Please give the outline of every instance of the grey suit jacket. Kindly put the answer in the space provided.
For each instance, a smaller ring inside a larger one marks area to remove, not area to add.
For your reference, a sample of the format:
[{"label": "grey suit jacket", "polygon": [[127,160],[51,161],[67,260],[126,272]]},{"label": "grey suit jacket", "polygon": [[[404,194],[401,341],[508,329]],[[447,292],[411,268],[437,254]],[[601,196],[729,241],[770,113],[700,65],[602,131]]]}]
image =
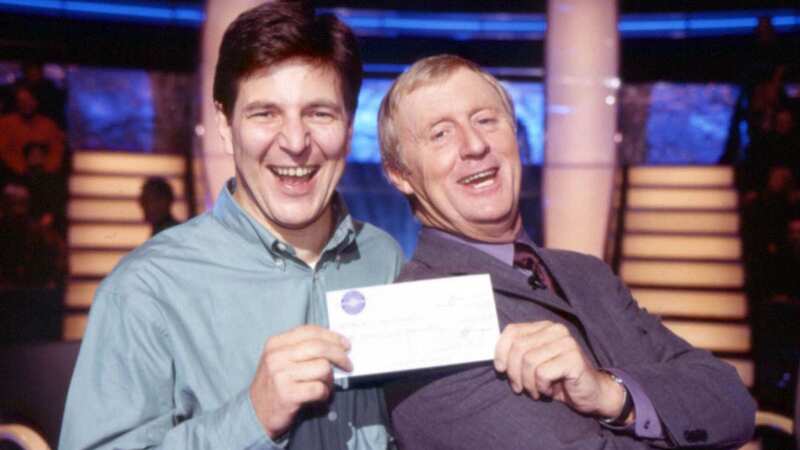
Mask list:
[{"label": "grey suit jacket", "polygon": [[[557,318],[568,323],[598,367],[622,369],[638,381],[653,403],[665,429],[668,440],[650,441],[638,439],[629,432],[619,432],[602,427],[594,418],[580,415],[558,401],[535,401],[524,395],[515,395],[505,380],[488,364],[445,375],[412,377],[387,387],[387,398],[392,409],[392,420],[400,446],[406,449],[547,449],[640,449],[658,447],[736,448],[747,441],[753,433],[755,404],[733,368],[712,356],[709,352],[694,348],[665,328],[657,318],[640,309],[628,290],[603,262],[593,257],[572,252],[535,249],[566,298],[562,299],[543,289],[532,290],[521,273],[479,250],[423,231],[413,258],[404,268],[398,282],[464,274],[487,273],[491,275],[500,324]],[[534,302],[542,308],[532,308],[525,302]]]}]

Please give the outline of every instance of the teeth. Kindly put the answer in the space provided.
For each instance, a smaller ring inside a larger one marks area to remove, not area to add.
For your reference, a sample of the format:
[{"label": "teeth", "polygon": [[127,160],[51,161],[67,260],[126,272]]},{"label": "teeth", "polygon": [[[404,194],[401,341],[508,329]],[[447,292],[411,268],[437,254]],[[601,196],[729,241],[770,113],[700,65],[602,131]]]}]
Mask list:
[{"label": "teeth", "polygon": [[469,176],[459,181],[463,184],[469,184],[477,180],[494,175],[496,169],[489,169]]},{"label": "teeth", "polygon": [[312,174],[315,169],[311,167],[272,167],[273,172],[280,176],[285,177],[306,177]]},{"label": "teeth", "polygon": [[474,185],[475,188],[482,188],[492,184],[494,180],[492,179],[488,179],[484,181]]}]

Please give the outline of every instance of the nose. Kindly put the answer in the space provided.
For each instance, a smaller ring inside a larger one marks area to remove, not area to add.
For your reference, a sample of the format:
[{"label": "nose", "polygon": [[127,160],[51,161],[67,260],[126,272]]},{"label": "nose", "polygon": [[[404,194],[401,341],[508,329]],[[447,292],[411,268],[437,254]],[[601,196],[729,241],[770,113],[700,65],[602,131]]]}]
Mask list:
[{"label": "nose", "polygon": [[310,146],[310,133],[306,126],[300,118],[286,118],[280,132],[279,141],[280,147],[285,151],[292,154],[301,154]]},{"label": "nose", "polygon": [[481,157],[489,151],[489,144],[482,132],[471,125],[464,126],[463,143],[461,147],[461,154],[462,158],[474,158]]}]

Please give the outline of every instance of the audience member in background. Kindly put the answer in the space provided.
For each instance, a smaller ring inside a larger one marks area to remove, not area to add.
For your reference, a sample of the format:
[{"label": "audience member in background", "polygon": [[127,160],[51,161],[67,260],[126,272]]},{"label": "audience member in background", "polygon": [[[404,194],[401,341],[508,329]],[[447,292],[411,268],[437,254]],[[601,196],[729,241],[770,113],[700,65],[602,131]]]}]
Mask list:
[{"label": "audience member in background", "polygon": [[60,88],[52,81],[44,76],[44,68],[41,62],[37,61],[24,61],[22,64],[22,77],[16,81],[16,85],[20,86],[24,86],[32,92],[39,102],[39,112],[43,115],[48,117],[57,123],[61,129],[66,129],[65,109],[66,101],[66,96],[64,90]]},{"label": "audience member in background", "polygon": [[63,235],[65,228],[65,210],[67,194],[64,180],[61,174],[56,174],[45,171],[44,167],[48,153],[47,144],[42,142],[30,142],[25,145],[23,150],[26,162],[27,170],[19,179],[21,183],[27,187],[31,197],[30,208],[31,217],[36,221],[43,224],[52,224]]},{"label": "audience member in background", "polygon": [[768,169],[766,185],[760,192],[748,192],[743,199],[742,214],[742,236],[744,248],[744,256],[749,277],[748,284],[755,301],[765,296],[767,288],[766,284],[768,273],[767,267],[770,260],[777,254],[780,244],[783,240],[790,213],[798,201],[798,196],[794,188],[795,182],[792,170],[786,166],[774,166]]},{"label": "audience member in background", "polygon": [[174,194],[170,185],[163,177],[151,177],[143,184],[139,198],[139,203],[143,211],[145,220],[151,227],[151,237],[161,231],[179,223],[173,216],[171,212],[174,199]]},{"label": "audience member in background", "polygon": [[[800,278],[797,273],[800,266],[800,215],[795,211],[786,224],[785,233],[775,252],[770,254],[765,264],[762,296],[753,304],[751,313],[756,319],[753,328],[754,355],[756,363],[756,392],[761,408],[792,416],[794,406],[792,401],[796,395],[797,374],[796,369],[800,361],[800,329],[796,326],[800,318]],[[776,446],[763,448],[779,448]]]},{"label": "audience member in background", "polygon": [[42,164],[43,170],[48,173],[58,173],[61,167],[64,154],[64,133],[53,120],[43,115],[38,112],[38,101],[29,88],[19,85],[15,90],[16,111],[12,113],[0,116],[0,158],[7,169],[17,175],[24,175],[27,170],[27,164],[23,148],[29,143],[36,142],[46,145],[47,152]]},{"label": "audience member in background", "polygon": [[[760,19],[755,31],[752,51],[743,53],[743,59],[747,61],[748,67],[743,69],[744,78],[741,83],[740,92],[731,118],[725,150],[719,161],[723,164],[734,164],[740,167],[738,182],[741,191],[757,190],[763,187],[766,174],[766,166],[755,170],[753,162],[761,157],[759,153],[763,151],[764,140],[767,135],[775,130],[777,112],[789,103],[784,82],[786,65],[770,19],[765,17]],[[746,128],[746,135],[741,134]]]},{"label": "audience member in background", "polygon": [[790,217],[786,226],[786,230],[785,239],[778,248],[775,257],[773,267],[773,278],[770,287],[771,297],[779,301],[788,301],[800,304],[800,274],[797,273],[800,269],[800,213],[796,208]]},{"label": "audience member in background", "polygon": [[0,204],[0,287],[8,288],[59,287],[62,283],[66,265],[65,245],[58,233],[49,225],[36,222],[30,215],[30,194],[24,186],[16,184],[6,184],[3,189]]}]

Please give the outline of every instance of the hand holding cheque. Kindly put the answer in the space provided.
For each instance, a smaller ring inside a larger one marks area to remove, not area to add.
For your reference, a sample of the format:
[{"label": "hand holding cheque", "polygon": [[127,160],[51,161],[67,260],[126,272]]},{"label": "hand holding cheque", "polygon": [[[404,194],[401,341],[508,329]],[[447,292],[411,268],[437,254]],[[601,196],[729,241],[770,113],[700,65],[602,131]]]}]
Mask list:
[{"label": "hand holding cheque", "polygon": [[296,414],[304,404],[327,400],[332,389],[332,365],[340,367],[345,370],[353,369],[347,354],[350,345],[346,338],[329,330],[313,325],[305,325],[293,329],[285,333],[271,337],[266,343],[253,381],[250,387],[250,393],[256,414],[266,429],[272,439],[279,437],[290,427]]},{"label": "hand holding cheque", "polygon": [[500,335],[490,278],[488,275],[471,275],[336,291],[327,293],[327,305],[331,330],[339,333],[352,343],[349,353],[352,370],[347,373],[345,365],[334,368],[334,379],[346,388],[351,378],[493,360],[496,371],[506,375],[512,389],[518,394],[526,391],[534,399],[546,396],[563,402],[579,412],[614,418],[620,412],[624,399],[622,388],[606,374],[593,368],[566,327],[546,321],[508,325]]}]

